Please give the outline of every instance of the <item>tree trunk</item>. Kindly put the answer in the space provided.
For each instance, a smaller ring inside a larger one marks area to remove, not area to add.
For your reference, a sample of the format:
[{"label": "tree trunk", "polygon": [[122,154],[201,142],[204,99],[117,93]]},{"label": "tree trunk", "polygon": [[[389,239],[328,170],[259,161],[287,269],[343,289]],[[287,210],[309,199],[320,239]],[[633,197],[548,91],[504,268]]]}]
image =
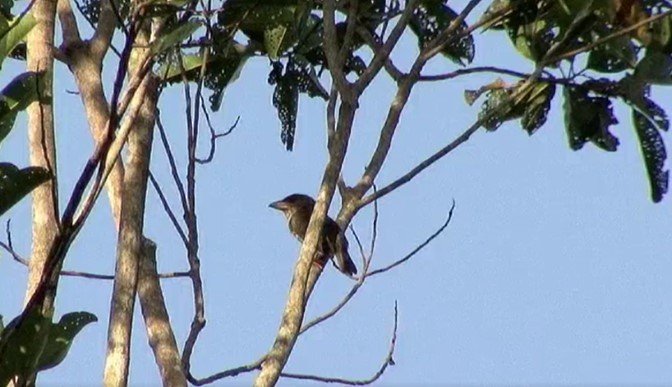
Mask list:
[{"label": "tree trunk", "polygon": [[[32,248],[27,289],[25,303],[29,300],[39,283],[45,263],[52,243],[58,231],[58,219],[56,154],[52,103],[42,103],[38,101],[31,104],[28,108],[28,128],[31,165],[44,167],[51,171],[53,179],[33,190],[32,215]],[[36,0],[32,7],[31,12],[37,23],[27,37],[27,70],[32,71],[46,71],[45,81],[39,91],[42,98],[52,97],[53,71],[54,58],[52,53],[54,37],[54,25],[56,10],[56,2],[48,0]],[[49,297],[45,302],[43,312],[49,314],[53,313],[53,298]]]}]

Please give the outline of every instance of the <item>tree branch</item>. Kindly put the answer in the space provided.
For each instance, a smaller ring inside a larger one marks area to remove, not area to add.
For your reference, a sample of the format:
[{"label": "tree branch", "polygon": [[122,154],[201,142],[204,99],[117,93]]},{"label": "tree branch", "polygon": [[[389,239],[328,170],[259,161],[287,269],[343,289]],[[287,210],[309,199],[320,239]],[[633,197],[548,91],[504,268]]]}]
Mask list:
[{"label": "tree branch", "polygon": [[313,375],[286,373],[281,374],[282,377],[301,380],[308,380],[325,383],[337,383],[346,385],[359,386],[368,385],[373,383],[381,377],[389,366],[396,364],[393,358],[396,345],[398,321],[398,310],[397,303],[395,300],[394,313],[394,324],[388,352],[380,367],[374,375],[367,379],[359,380],[355,380],[339,378],[332,378]]},{"label": "tree branch", "polygon": [[[138,281],[139,263],[144,254],[143,247],[143,232],[147,186],[156,106],[158,98],[158,80],[152,76],[146,76],[140,88],[147,91],[137,97],[145,94],[146,98],[137,98],[132,102],[141,106],[137,119],[133,119],[134,129],[129,136],[127,169],[125,174],[117,252],[115,276],[108,329],[108,343],[104,376],[105,386],[127,386],[130,358],[130,351],[133,314]],[[133,72],[138,71],[142,53],[136,53],[130,65]],[[163,360],[157,357],[157,361]]]},{"label": "tree branch", "polygon": [[138,285],[138,295],[146,327],[149,343],[153,351],[156,362],[159,369],[163,385],[179,387],[187,385],[186,378],[181,365],[180,355],[174,333],[171,326],[160,284],[156,264],[156,244],[146,239],[143,242],[143,253],[140,262]]},{"label": "tree branch", "polygon": [[356,108],[356,101],[342,100],[340,107],[337,127],[335,133],[329,133],[328,140],[329,160],[326,166],[316,204],[313,211],[295,270],[287,302],[278,334],[271,350],[262,364],[262,369],[254,383],[255,387],[267,387],[275,385],[290,355],[299,333],[305,310],[307,300],[313,288],[321,273],[321,268],[312,270],[312,259],[315,253],[323,222],[326,216],[327,209],[333,197],[346,152]]},{"label": "tree branch", "polygon": [[450,223],[452,219],[453,213],[455,206],[455,202],[453,199],[452,205],[449,211],[446,221],[431,235],[423,242],[415,248],[408,254],[402,258],[389,265],[379,269],[374,270],[366,274],[366,277],[372,277],[372,276],[386,272],[402,264],[410,259],[430,243],[444,231]]}]

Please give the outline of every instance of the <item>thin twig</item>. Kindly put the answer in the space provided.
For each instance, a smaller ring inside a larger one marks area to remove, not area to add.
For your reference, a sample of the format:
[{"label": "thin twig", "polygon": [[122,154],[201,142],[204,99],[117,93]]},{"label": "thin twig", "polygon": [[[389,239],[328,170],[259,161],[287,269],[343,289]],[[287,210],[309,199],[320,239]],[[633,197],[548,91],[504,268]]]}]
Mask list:
[{"label": "thin twig", "polygon": [[336,383],[354,386],[360,386],[372,384],[382,376],[388,367],[395,364],[394,358],[393,358],[396,345],[398,324],[398,309],[397,302],[395,299],[394,310],[394,324],[388,352],[380,367],[374,375],[367,379],[359,380],[355,380],[339,378],[334,378],[311,375],[287,373],[281,373],[281,377],[302,380],[308,380],[326,383]]},{"label": "thin twig", "polygon": [[200,386],[212,383],[216,381],[224,378],[233,377],[243,373],[248,373],[260,369],[264,359],[263,357],[258,360],[252,363],[245,365],[233,368],[217,373],[205,378],[197,379],[190,373],[187,374],[187,378],[189,382],[197,386]]},{"label": "thin twig", "polygon": [[0,242],[0,247],[1,247],[10,254],[15,261],[25,266],[29,266],[29,260],[24,258],[17,253],[16,253],[12,247],[7,244],[3,242]]},{"label": "thin twig", "polygon": [[[315,326],[332,317],[338,313],[354,296],[362,286],[366,278],[366,272],[364,272],[363,275],[358,278],[357,281],[343,299],[334,307],[329,311],[315,318],[307,323],[303,324],[299,332],[299,336]],[[365,264],[365,270],[369,266]]]},{"label": "thin twig", "polygon": [[180,176],[172,149],[168,140],[166,132],[161,120],[161,113],[157,108],[156,121],[157,126],[165,153],[168,160],[171,173],[173,180],[178,192],[183,211],[186,211],[187,207],[186,193]]},{"label": "thin twig", "polygon": [[408,254],[402,258],[389,265],[382,268],[371,271],[365,276],[369,277],[386,272],[402,264],[410,259],[430,243],[444,231],[452,220],[453,213],[455,206],[455,202],[453,199],[452,205],[449,211],[446,221],[431,235],[422,243],[419,245]]},{"label": "thin twig", "polygon": [[[109,275],[78,271],[66,270],[61,270],[58,274],[62,276],[79,277],[89,279],[114,280],[114,275]],[[7,243],[0,241],[0,247],[2,248],[10,254],[14,260],[25,267],[29,266],[29,260],[20,255]],[[164,273],[160,273],[158,276],[162,279],[189,277],[190,272],[168,272]]]},{"label": "thin twig", "polygon": [[176,216],[166,198],[164,193],[157,180],[151,171],[149,173],[149,178],[153,188],[157,194],[165,211],[174,227],[181,239],[186,248],[188,244],[187,238]]},{"label": "thin twig", "polygon": [[[205,314],[205,304],[202,279],[200,270],[198,226],[196,210],[196,156],[199,131],[199,120],[200,114],[199,103],[208,63],[209,50],[203,50],[202,65],[198,81],[193,105],[194,113],[192,122],[192,102],[189,84],[183,62],[180,57],[180,66],[186,101],[187,143],[187,168],[186,177],[187,193],[184,217],[186,223],[188,236],[187,257],[193,294],[194,311],[190,328],[182,350],[182,365],[186,374],[190,376],[190,360],[199,335],[206,323]],[[206,32],[206,37],[210,32]]]},{"label": "thin twig", "polygon": [[[376,243],[377,239],[378,223],[379,218],[378,201],[374,199],[374,217],[372,223],[372,235],[369,252],[369,257],[373,257]],[[375,183],[373,183],[372,187],[374,191],[374,195],[377,191],[377,187]]]},{"label": "thin twig", "polygon": [[225,131],[221,133],[216,133],[210,121],[210,119],[206,109],[204,105],[204,98],[201,96],[200,100],[202,105],[201,108],[205,114],[207,125],[209,129],[210,133],[210,147],[209,152],[207,157],[203,159],[199,158],[196,158],[195,161],[200,164],[205,164],[209,163],[213,160],[216,148],[217,139],[227,136],[232,133],[237,126],[240,120],[240,116],[238,116],[233,124]]}]

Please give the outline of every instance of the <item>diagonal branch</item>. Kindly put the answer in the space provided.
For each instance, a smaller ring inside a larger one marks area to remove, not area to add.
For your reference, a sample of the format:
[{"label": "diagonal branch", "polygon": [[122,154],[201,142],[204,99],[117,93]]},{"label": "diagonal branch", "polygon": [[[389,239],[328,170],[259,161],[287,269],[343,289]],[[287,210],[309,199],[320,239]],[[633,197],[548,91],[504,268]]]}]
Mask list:
[{"label": "diagonal branch", "polygon": [[398,322],[398,310],[397,303],[395,300],[394,309],[394,321],[393,330],[388,352],[380,367],[373,376],[367,379],[359,380],[355,380],[340,378],[334,378],[311,375],[287,373],[282,373],[281,377],[302,380],[307,380],[325,383],[337,383],[345,385],[357,386],[370,385],[379,379],[384,373],[387,370],[388,366],[395,365],[395,362],[393,358],[396,345]]},{"label": "diagonal branch", "polygon": [[372,276],[386,272],[402,264],[410,259],[423,249],[444,231],[450,223],[452,219],[454,208],[455,210],[455,202],[453,199],[452,205],[449,211],[447,218],[443,224],[431,235],[422,243],[415,248],[408,254],[402,258],[389,265],[379,269],[374,270],[366,274],[366,277],[372,277]]},{"label": "diagonal branch", "polygon": [[181,365],[181,360],[174,333],[171,326],[165,302],[160,285],[156,262],[156,245],[145,238],[143,242],[143,252],[139,265],[138,296],[145,322],[148,339],[158,366],[164,386],[186,387],[186,378]]}]

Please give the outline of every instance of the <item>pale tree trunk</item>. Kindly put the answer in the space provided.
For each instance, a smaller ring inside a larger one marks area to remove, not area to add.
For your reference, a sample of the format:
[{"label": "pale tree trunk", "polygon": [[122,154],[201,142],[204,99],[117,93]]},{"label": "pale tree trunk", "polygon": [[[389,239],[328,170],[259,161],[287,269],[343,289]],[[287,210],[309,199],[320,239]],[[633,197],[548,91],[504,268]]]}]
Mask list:
[{"label": "pale tree trunk", "polygon": [[[45,263],[49,253],[50,247],[58,231],[58,215],[56,169],[56,157],[52,103],[42,103],[38,101],[31,104],[28,108],[28,127],[31,165],[44,167],[50,170],[53,177],[49,182],[41,185],[33,191],[32,213],[32,248],[27,289],[25,303],[29,300],[39,283]],[[37,23],[28,35],[27,40],[27,70],[32,71],[46,71],[45,81],[40,90],[40,97],[51,97],[52,93],[53,76],[52,72],[54,61],[52,50],[54,38],[54,26],[56,7],[56,2],[48,0],[36,0],[33,4],[31,12]],[[45,300],[43,312],[49,314],[53,313],[53,298],[49,297]]]},{"label": "pale tree trunk", "polygon": [[300,331],[308,299],[322,271],[321,269],[312,264],[317,245],[321,227],[332,199],[343,163],[346,152],[356,105],[349,100],[344,100],[341,104],[337,132],[330,134],[328,142],[329,160],[325,168],[317,201],[314,209],[311,218],[295,269],[288,297],[279,330],[273,345],[262,365],[261,370],[254,383],[254,387],[268,387],[275,386],[290,356]]},{"label": "pale tree trunk", "polygon": [[[58,0],[58,12],[63,32],[62,52],[69,67],[73,73],[92,134],[98,145],[105,137],[108,130],[108,121],[110,117],[109,104],[104,93],[101,73],[103,60],[109,50],[117,19],[109,0],[102,0],[101,5],[101,13],[95,34],[90,40],[82,40],[72,8],[69,0]],[[176,386],[186,385],[186,378],[182,369],[179,352],[166,309],[156,269],[155,258],[156,246],[149,240],[143,237],[143,253],[138,274],[139,299],[142,305],[150,345],[154,352],[156,362],[165,385]],[[106,186],[116,227],[120,229],[121,207],[124,183],[124,165],[122,159],[118,157],[106,181]],[[144,103],[141,108],[140,117],[151,129],[155,112],[155,100],[153,96],[149,103]],[[128,295],[122,296],[125,286],[117,286],[114,299],[125,299],[128,304]],[[121,338],[121,348],[126,348],[128,344],[127,340]],[[129,334],[120,336],[130,338],[130,325],[125,330]],[[122,370],[127,362],[121,361]],[[124,356],[130,356],[127,350]]]},{"label": "pale tree trunk", "polygon": [[177,343],[171,326],[162,291],[156,265],[156,245],[145,238],[143,245],[144,253],[139,264],[138,295],[147,329],[148,340],[153,352],[161,377],[164,386],[177,387],[187,387],[186,378],[182,366],[180,354],[177,348]]},{"label": "pale tree trunk", "polygon": [[[76,19],[69,0],[58,0],[58,13],[63,34],[63,40],[62,51],[66,56],[67,63],[73,74],[86,114],[89,127],[97,145],[101,143],[106,135],[110,116],[108,103],[103,90],[102,73],[102,61],[109,50],[109,46],[117,20],[108,1],[103,0],[101,6],[101,13],[96,33],[92,39],[85,41],[81,39]],[[106,186],[114,220],[118,230],[119,224],[124,170],[121,158],[116,161],[106,181]]]},{"label": "pale tree trunk", "polygon": [[[133,128],[128,138],[128,159],[124,178],[114,286],[112,295],[108,333],[108,343],[104,377],[104,385],[109,386],[126,386],[128,381],[133,313],[137,288],[139,263],[143,253],[143,232],[145,205],[152,137],[156,109],[158,81],[151,75],[147,75],[138,90],[132,104],[141,104],[140,111],[132,124]],[[131,78],[139,69],[137,61],[146,49],[135,48],[132,54],[129,74]],[[146,47],[148,39],[141,34],[136,42]],[[133,120],[132,115],[128,115],[127,120]]]}]

